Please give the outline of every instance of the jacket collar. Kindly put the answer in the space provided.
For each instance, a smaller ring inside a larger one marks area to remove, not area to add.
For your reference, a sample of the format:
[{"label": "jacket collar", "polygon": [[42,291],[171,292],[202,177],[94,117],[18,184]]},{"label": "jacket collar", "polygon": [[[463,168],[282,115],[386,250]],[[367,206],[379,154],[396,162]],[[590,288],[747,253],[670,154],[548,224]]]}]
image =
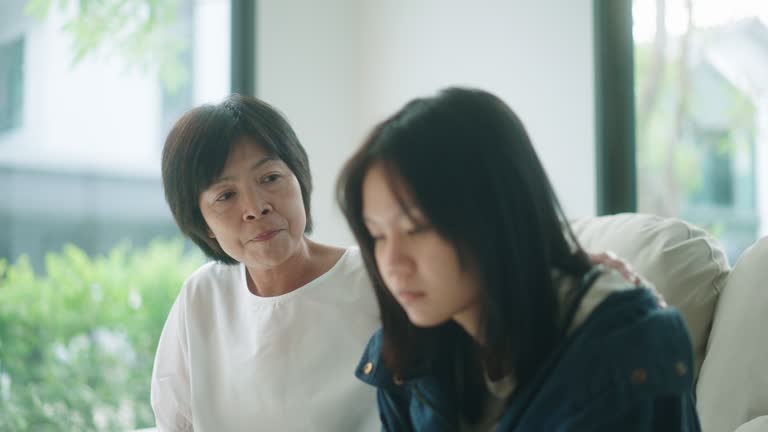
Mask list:
[{"label": "jacket collar", "polygon": [[394,383],[394,374],[385,364],[382,351],[383,347],[383,331],[380,327],[370,339],[358,364],[355,373],[358,379],[376,387],[388,387]]}]

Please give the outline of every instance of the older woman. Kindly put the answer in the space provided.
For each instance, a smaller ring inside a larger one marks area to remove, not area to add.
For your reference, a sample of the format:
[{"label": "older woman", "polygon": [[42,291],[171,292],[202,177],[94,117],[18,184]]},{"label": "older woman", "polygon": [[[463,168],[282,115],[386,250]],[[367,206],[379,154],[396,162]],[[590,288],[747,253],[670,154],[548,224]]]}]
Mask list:
[{"label": "older woman", "polygon": [[189,277],[172,307],[159,342],[152,379],[151,401],[160,431],[302,430],[327,431],[378,430],[374,391],[355,381],[352,375],[359,353],[379,323],[375,300],[357,249],[343,249],[314,242],[305,237],[311,230],[310,197],[312,186],[307,156],[289,124],[274,108],[256,99],[234,95],[218,105],[199,107],[183,115],[168,136],[163,153],[162,169],[166,198],[180,229],[212,259]]}]

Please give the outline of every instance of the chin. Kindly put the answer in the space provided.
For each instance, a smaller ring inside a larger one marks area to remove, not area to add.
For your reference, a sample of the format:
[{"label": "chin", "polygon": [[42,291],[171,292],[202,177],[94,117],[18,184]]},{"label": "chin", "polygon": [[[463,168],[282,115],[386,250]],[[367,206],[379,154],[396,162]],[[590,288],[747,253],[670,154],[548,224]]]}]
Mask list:
[{"label": "chin", "polygon": [[449,319],[440,319],[435,317],[431,317],[413,313],[407,313],[410,322],[414,325],[418,327],[426,328],[435,327],[445,323]]}]

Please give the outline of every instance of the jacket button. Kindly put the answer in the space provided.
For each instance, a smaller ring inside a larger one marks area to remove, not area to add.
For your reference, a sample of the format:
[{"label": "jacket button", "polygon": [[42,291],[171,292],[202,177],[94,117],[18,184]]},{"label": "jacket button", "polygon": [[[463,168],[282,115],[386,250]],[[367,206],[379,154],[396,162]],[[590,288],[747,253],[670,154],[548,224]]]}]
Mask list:
[{"label": "jacket button", "polygon": [[687,373],[687,368],[685,364],[681,361],[678,361],[675,365],[675,370],[678,376],[682,377],[683,376]]},{"label": "jacket button", "polygon": [[372,372],[373,368],[373,364],[372,362],[368,362],[364,365],[363,369],[363,373],[366,375],[368,375]]},{"label": "jacket button", "polygon": [[393,377],[393,382],[397,385],[399,386],[403,384],[405,382],[399,374],[394,374]]},{"label": "jacket button", "polygon": [[631,380],[633,384],[640,384],[644,383],[647,379],[647,372],[643,369],[635,369],[631,374]]}]

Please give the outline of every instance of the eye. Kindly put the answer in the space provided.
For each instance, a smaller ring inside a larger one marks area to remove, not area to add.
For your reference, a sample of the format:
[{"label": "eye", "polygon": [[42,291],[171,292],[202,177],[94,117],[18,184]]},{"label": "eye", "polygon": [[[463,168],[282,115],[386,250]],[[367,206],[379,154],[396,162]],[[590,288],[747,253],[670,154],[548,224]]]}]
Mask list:
[{"label": "eye", "polygon": [[262,178],[262,183],[269,184],[269,183],[273,183],[279,180],[282,176],[282,175],[277,173],[273,173],[267,175]]},{"label": "eye", "polygon": [[419,223],[421,224],[413,225],[415,226],[406,232],[410,235],[415,235],[427,232],[431,229],[431,226],[425,223]]},{"label": "eye", "polygon": [[374,230],[372,230],[366,227],[366,231],[367,230],[369,235],[373,240],[375,242],[382,240],[385,238],[383,234],[381,234]]},{"label": "eye", "polygon": [[385,240],[385,236],[381,235],[377,235],[371,234],[371,238],[372,238],[374,242],[377,242]]},{"label": "eye", "polygon": [[215,201],[219,202],[223,202],[228,200],[232,198],[235,194],[235,193],[231,191],[228,191],[223,193],[216,197]]}]

